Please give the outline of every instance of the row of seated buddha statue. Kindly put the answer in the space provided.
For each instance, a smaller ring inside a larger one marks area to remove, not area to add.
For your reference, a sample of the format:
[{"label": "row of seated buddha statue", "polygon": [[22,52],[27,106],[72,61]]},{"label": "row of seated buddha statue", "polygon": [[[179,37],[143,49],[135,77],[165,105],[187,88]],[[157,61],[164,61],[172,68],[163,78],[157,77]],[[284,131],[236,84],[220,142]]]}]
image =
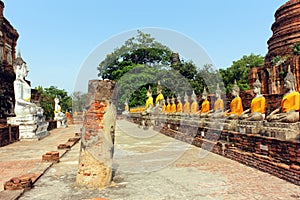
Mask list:
[{"label": "row of seated buddha statue", "polygon": [[181,114],[198,115],[202,118],[224,118],[230,120],[262,121],[266,119],[269,122],[278,122],[291,123],[299,121],[299,113],[300,95],[295,89],[296,80],[291,72],[289,66],[287,75],[284,80],[284,87],[286,92],[281,102],[281,106],[272,112],[266,117],[266,99],[261,93],[261,84],[257,75],[257,79],[253,86],[253,91],[256,96],[252,99],[250,108],[244,111],[241,98],[239,95],[240,89],[235,80],[232,90],[233,99],[230,104],[230,108],[224,112],[224,102],[221,96],[222,93],[218,84],[216,89],[215,98],[216,98],[212,110],[210,104],[207,98],[208,96],[207,92],[205,88],[202,94],[202,98],[203,100],[200,109],[197,101],[197,97],[194,91],[191,96],[192,103],[188,101],[188,97],[186,92],[184,98],[184,104],[182,104],[180,95],[177,96],[176,103],[174,97],[165,99],[162,93],[162,87],[159,81],[157,87],[157,96],[154,104],[151,87],[150,86],[147,92],[147,98],[146,105],[142,110],[146,112],[151,112],[151,111],[159,108],[161,112],[168,114],[176,113]]}]

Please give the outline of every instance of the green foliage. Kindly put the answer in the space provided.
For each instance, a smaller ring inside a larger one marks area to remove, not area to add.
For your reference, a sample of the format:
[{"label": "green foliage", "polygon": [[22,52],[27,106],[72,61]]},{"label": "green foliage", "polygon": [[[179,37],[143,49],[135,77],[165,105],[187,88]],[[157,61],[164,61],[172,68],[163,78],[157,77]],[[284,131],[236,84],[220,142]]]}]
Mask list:
[{"label": "green foliage", "polygon": [[231,92],[232,87],[234,82],[234,80],[236,80],[241,90],[242,91],[250,89],[250,87],[248,81],[248,77],[249,71],[251,67],[258,67],[263,65],[264,63],[264,57],[260,55],[257,55],[251,54],[248,56],[244,55],[242,58],[236,61],[233,61],[232,65],[226,69],[220,69],[219,71],[222,77],[226,91],[227,92]]},{"label": "green foliage", "polygon": [[44,88],[41,86],[36,87],[38,88],[34,88],[40,93],[41,97],[40,101],[40,105],[44,110],[44,114],[46,117],[46,119],[53,119],[54,115],[54,99],[55,97],[59,98],[60,102],[60,107],[61,105],[62,112],[65,112],[72,109],[72,98],[69,96],[68,95],[66,91],[62,89],[58,89],[58,88],[54,86],[50,86],[49,88]]},{"label": "green foliage", "polygon": [[293,44],[295,45],[291,45],[290,48],[292,48],[292,51],[293,55],[300,55],[300,45],[297,41],[296,43]]},{"label": "green foliage", "polygon": [[75,92],[73,92],[72,96],[71,94],[73,101],[72,107],[73,109],[73,113],[76,112],[83,112],[83,110],[85,107],[87,98],[87,94],[85,93],[83,93],[79,91]]},{"label": "green foliage", "polygon": [[155,40],[150,34],[144,33],[142,31],[138,31],[138,35],[127,40],[124,45],[119,48],[115,49],[112,53],[108,54],[104,60],[99,64],[98,68],[99,74],[97,75],[104,79],[108,79],[117,81],[126,73],[132,69],[135,65],[142,64],[147,64],[154,65],[160,64],[164,65],[169,63],[171,55],[171,51],[167,46],[163,45]]}]

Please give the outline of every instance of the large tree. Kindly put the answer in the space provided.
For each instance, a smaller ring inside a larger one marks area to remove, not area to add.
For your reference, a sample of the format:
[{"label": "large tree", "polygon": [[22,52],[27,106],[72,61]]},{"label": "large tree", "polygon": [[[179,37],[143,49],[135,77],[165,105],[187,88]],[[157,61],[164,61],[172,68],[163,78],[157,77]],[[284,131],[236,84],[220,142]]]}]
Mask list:
[{"label": "large tree", "polygon": [[262,66],[264,63],[264,56],[258,55],[256,55],[252,53],[253,54],[247,55],[249,56],[245,55],[240,59],[236,61],[233,61],[232,65],[226,69],[220,69],[219,71],[222,77],[227,92],[231,92],[232,87],[234,82],[234,80],[236,80],[241,90],[246,90],[250,89],[249,83],[248,80],[248,76],[250,68]]},{"label": "large tree", "polygon": [[72,109],[72,99],[64,89],[58,89],[58,88],[54,86],[50,86],[49,88],[43,88],[41,85],[34,89],[37,89],[41,96],[40,102],[40,106],[44,109],[44,113],[46,117],[46,119],[53,119],[54,117],[54,98],[57,97],[60,101],[60,105],[63,113],[64,112],[65,112]]}]

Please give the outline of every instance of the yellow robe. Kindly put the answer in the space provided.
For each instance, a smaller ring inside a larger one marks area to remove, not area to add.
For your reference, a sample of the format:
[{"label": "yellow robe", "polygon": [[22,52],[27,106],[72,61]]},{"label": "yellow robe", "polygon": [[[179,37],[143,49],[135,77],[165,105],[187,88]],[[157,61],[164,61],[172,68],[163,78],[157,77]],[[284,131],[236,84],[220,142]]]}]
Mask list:
[{"label": "yellow robe", "polygon": [[176,112],[182,112],[182,103],[180,101],[177,105]]},{"label": "yellow robe", "polygon": [[171,107],[171,105],[169,103],[166,107],[166,108],[165,112],[168,113],[170,113]]},{"label": "yellow robe", "polygon": [[149,97],[146,102],[145,110],[146,109],[148,109],[151,104],[153,108],[153,97]]},{"label": "yellow robe", "polygon": [[155,104],[156,104],[160,103],[158,102],[164,100],[164,97],[162,93],[158,93],[160,94],[156,97]]},{"label": "yellow robe", "polygon": [[200,113],[207,113],[210,109],[210,102],[206,99],[205,99],[202,104],[201,108]]},{"label": "yellow robe", "polygon": [[166,112],[166,105],[163,105],[162,108],[162,112]]},{"label": "yellow robe", "polygon": [[266,102],[265,97],[261,96],[262,97],[257,97],[252,99],[251,104],[251,113],[257,112],[263,114],[265,114],[266,106]]},{"label": "yellow robe", "polygon": [[199,108],[198,103],[195,101],[194,101],[191,106],[191,114],[194,114],[198,112]]},{"label": "yellow robe", "polygon": [[282,112],[287,112],[293,110],[298,111],[299,109],[299,98],[300,100],[299,96],[300,96],[298,92],[293,92],[289,94],[288,94],[285,96],[283,98],[281,102],[281,106]]},{"label": "yellow robe", "polygon": [[191,103],[187,102],[184,104],[183,111],[185,113],[190,113],[190,104]]},{"label": "yellow robe", "polygon": [[231,101],[230,106],[230,112],[226,113],[228,114],[226,115],[237,114],[239,117],[243,111],[242,103],[242,99],[240,97],[236,97]]},{"label": "yellow robe", "polygon": [[215,111],[219,110],[224,109],[224,101],[221,99],[217,99],[214,104],[214,109]]},{"label": "yellow robe", "polygon": [[171,113],[175,113],[176,111],[176,104],[174,102],[171,106],[170,111]]}]

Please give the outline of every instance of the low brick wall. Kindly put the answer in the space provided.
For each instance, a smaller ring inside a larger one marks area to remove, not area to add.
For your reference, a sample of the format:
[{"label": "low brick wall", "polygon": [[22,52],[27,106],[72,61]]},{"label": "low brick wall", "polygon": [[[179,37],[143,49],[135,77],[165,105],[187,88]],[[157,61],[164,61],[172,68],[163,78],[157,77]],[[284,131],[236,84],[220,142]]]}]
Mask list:
[{"label": "low brick wall", "polygon": [[0,146],[4,146],[19,140],[19,128],[18,126],[14,126],[8,125],[4,127],[1,127],[0,130]]},{"label": "low brick wall", "polygon": [[[248,134],[242,134],[237,132],[208,129],[196,130],[197,134],[184,133],[170,129],[166,126],[161,129],[161,127],[157,128],[162,133],[170,137],[172,137],[220,155],[239,162],[246,165],[268,173],[300,186],[300,142],[284,141],[277,139]],[[203,137],[198,133],[203,130],[206,136]],[[210,135],[207,135],[208,131]]]}]

